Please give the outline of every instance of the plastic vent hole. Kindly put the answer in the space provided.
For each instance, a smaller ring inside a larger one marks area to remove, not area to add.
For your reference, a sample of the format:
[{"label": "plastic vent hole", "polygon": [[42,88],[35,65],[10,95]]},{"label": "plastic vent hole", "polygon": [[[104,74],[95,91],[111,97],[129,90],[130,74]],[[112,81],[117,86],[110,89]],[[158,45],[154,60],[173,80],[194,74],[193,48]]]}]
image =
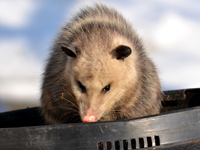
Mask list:
[{"label": "plastic vent hole", "polygon": [[123,146],[124,150],[128,150],[128,141],[127,140],[123,140]]},{"label": "plastic vent hole", "polygon": [[144,139],[143,138],[139,138],[139,142],[140,148],[144,148]]},{"label": "plastic vent hole", "polygon": [[99,149],[97,150],[103,150],[103,143],[101,142],[98,143],[98,147]]},{"label": "plastic vent hole", "polygon": [[111,142],[107,142],[107,150],[112,150],[112,143]]},{"label": "plastic vent hole", "polygon": [[156,146],[159,146],[160,144],[160,140],[159,136],[155,136],[155,142]]},{"label": "plastic vent hole", "polygon": [[120,142],[119,141],[115,141],[115,150],[120,150]]},{"label": "plastic vent hole", "polygon": [[147,137],[147,143],[148,147],[152,147],[152,138],[151,137]]},{"label": "plastic vent hole", "polygon": [[131,139],[131,145],[132,149],[136,149],[136,140],[135,139]]}]

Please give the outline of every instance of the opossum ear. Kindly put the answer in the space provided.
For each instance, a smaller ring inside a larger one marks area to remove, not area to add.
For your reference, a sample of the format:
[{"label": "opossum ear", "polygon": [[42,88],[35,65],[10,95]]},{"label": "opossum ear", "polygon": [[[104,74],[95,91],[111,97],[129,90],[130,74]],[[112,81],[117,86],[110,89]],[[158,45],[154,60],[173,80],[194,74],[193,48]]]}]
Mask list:
[{"label": "opossum ear", "polygon": [[76,57],[76,50],[73,48],[69,47],[61,46],[61,48],[68,56],[72,57]]},{"label": "opossum ear", "polygon": [[121,45],[120,45],[114,49],[111,53],[114,57],[114,58],[119,59],[123,59],[129,56],[132,52],[131,48],[127,46]]}]

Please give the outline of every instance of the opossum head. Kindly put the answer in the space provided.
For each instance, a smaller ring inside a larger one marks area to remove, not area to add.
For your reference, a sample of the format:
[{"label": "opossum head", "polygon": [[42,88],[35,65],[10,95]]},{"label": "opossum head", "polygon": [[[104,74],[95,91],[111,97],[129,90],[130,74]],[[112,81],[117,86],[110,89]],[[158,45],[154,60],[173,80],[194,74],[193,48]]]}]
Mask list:
[{"label": "opossum head", "polygon": [[112,39],[109,43],[105,43],[105,45],[101,47],[101,40],[98,41],[98,44],[92,44],[88,46],[91,43],[82,43],[80,42],[74,43],[69,46],[62,46],[62,50],[65,52],[68,57],[67,63],[66,65],[65,76],[68,77],[70,82],[73,93],[75,96],[78,104],[79,110],[80,115],[82,122],[92,122],[104,120],[110,120],[108,113],[109,114],[115,111],[115,104],[125,95],[126,89],[135,84],[137,79],[136,66],[136,61],[137,57],[136,53],[132,44],[120,36]]}]

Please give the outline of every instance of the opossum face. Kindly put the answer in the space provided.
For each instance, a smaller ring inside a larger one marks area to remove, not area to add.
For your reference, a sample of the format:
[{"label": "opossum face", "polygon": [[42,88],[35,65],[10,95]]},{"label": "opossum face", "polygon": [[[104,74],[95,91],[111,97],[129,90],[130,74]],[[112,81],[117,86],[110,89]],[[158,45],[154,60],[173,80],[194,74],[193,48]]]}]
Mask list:
[{"label": "opossum face", "polygon": [[135,82],[137,77],[134,64],[134,59],[136,59],[134,52],[132,51],[132,47],[114,42],[115,43],[110,46],[106,48],[110,50],[102,51],[100,47],[99,50],[82,50],[83,53],[77,54],[76,48],[68,47],[62,47],[63,51],[69,56],[68,62],[66,70],[66,74],[68,74],[72,89],[79,105],[79,111],[82,122],[92,122],[102,120],[107,120],[111,119],[107,117],[109,113],[116,111],[114,105],[118,102],[125,93],[126,89],[129,87],[128,85]]}]

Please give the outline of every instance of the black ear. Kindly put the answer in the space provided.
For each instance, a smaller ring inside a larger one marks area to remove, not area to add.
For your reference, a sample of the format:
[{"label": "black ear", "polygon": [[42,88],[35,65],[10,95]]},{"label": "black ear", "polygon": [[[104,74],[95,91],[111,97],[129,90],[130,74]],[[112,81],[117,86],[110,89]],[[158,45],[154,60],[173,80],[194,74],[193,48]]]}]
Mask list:
[{"label": "black ear", "polygon": [[117,47],[111,52],[114,58],[119,59],[123,59],[129,56],[132,52],[131,48],[127,46],[121,45],[120,45]]},{"label": "black ear", "polygon": [[64,51],[68,56],[72,57],[76,57],[76,53],[75,50],[74,50],[71,48],[63,46],[61,46],[62,51]]}]

